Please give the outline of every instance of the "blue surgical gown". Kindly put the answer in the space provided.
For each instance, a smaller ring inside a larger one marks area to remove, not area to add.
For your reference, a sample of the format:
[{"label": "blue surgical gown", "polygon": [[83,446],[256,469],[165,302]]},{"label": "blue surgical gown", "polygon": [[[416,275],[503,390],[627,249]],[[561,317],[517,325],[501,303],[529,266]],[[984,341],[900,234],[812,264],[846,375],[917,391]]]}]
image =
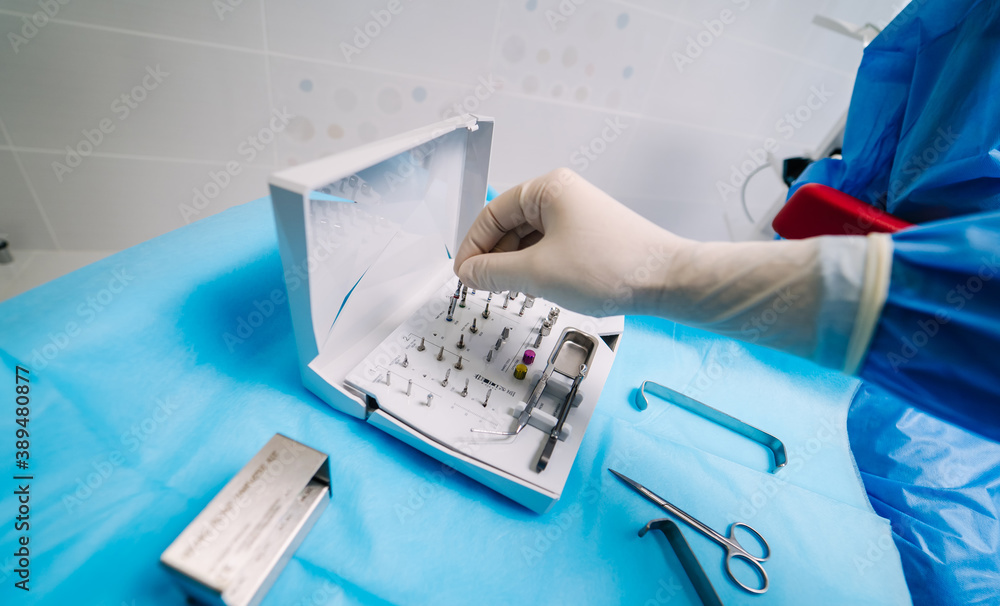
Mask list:
[{"label": "blue surgical gown", "polygon": [[890,521],[915,604],[1000,604],[1000,2],[981,0],[913,0],[866,49],[856,81],[846,127],[842,159],[828,159],[812,164],[793,186],[789,196],[804,183],[819,181],[919,225],[893,235],[894,255],[888,296],[860,374],[864,382],[852,405],[847,426],[853,451],[874,509]]}]

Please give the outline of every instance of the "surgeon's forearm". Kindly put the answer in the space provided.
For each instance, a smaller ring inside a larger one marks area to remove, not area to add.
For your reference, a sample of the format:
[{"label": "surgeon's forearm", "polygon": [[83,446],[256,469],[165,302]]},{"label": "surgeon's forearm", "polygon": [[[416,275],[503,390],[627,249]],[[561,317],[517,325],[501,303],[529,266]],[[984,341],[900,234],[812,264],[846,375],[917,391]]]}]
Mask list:
[{"label": "surgeon's forearm", "polygon": [[890,241],[886,235],[825,237],[795,241],[726,243],[700,243],[677,236],[644,219],[568,169],[559,169],[510,189],[491,201],[475,220],[456,254],[455,271],[466,284],[479,289],[527,291],[579,312],[592,315],[641,314],[655,315],[806,357],[824,365],[853,372],[869,340],[884,294],[891,254]]},{"label": "surgeon's forearm", "polygon": [[886,271],[891,254],[887,235],[871,236],[832,236],[790,241],[723,243],[686,242],[675,250],[669,263],[644,283],[638,279],[633,286],[636,295],[630,312],[660,316],[727,336],[789,352],[829,367],[854,372],[867,346],[884,296],[885,283],[879,285],[879,271]]}]

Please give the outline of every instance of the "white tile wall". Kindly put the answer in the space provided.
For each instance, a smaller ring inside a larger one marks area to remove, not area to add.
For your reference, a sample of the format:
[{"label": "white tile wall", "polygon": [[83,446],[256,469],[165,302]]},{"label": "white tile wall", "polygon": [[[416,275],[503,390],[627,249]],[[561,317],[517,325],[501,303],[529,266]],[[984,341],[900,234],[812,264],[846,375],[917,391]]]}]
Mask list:
[{"label": "white tile wall", "polygon": [[[52,22],[43,29],[48,38],[32,40],[17,53],[0,53],[0,73],[4,74],[0,93],[0,113],[15,146],[59,150],[86,144],[85,132],[97,130],[104,119],[108,132],[94,149],[100,153],[217,161],[233,159],[240,140],[264,126],[270,113],[264,55]],[[21,21],[11,15],[0,15],[0,32],[15,29]]]},{"label": "white tile wall", "polygon": [[[84,2],[62,0],[54,19],[110,31],[121,30],[149,35],[197,41],[219,45],[228,45],[260,50],[264,48],[264,35],[261,0],[237,0],[217,2],[201,0],[172,0],[165,2],[130,0],[88,0]],[[17,14],[29,14],[39,11],[38,0],[2,0],[0,7]],[[56,37],[45,25],[38,37]]]},{"label": "white tile wall", "polygon": [[[667,55],[645,105],[645,114],[655,117],[730,133],[753,135],[761,115],[770,107],[786,76],[796,63],[795,59],[759,46],[750,45],[724,35],[716,39],[708,47],[701,47],[696,37],[706,30],[679,24],[668,39]],[[678,55],[688,59],[688,54],[697,56],[689,62],[677,60]],[[695,40],[695,45],[689,50],[689,40]]]},{"label": "white tile wall", "polygon": [[55,247],[54,237],[47,226],[47,219],[28,187],[14,154],[9,151],[0,150],[0,198],[3,202],[0,217],[0,234],[18,243],[20,247],[32,249],[49,249]]},{"label": "white tile wall", "polygon": [[[731,168],[769,136],[778,139],[781,158],[815,145],[847,107],[861,51],[857,43],[809,24],[816,12],[852,22],[884,25],[903,4],[889,0],[549,0],[374,0],[330,2],[323,0],[179,0],[157,3],[141,0],[95,0],[69,3],[39,28],[25,27],[25,17],[42,10],[36,0],[0,0],[0,234],[6,234],[15,249],[118,250],[231,206],[265,195],[268,172],[429,123],[456,105],[498,118],[491,182],[503,188],[560,165],[569,165],[653,220],[684,235],[702,239],[728,237],[725,220],[743,216],[737,197],[718,190]],[[181,208],[229,162],[237,163],[240,173],[197,215],[184,217]],[[814,86],[833,93],[790,134],[777,121],[807,103]],[[761,174],[748,191],[752,208],[762,210],[780,190],[773,175]],[[274,140],[250,155],[247,138],[267,134],[274,110],[289,112]],[[678,69],[675,57],[700,37],[708,42],[691,64]],[[67,161],[66,146],[92,152],[69,173],[52,164]],[[90,151],[85,135],[104,121],[111,131]],[[623,131],[612,141],[598,141],[610,121]],[[732,11],[733,21],[713,35],[724,10]],[[134,95],[134,106],[125,117],[122,95]],[[158,67],[169,75],[156,82],[146,75]],[[581,145],[600,152],[584,164]]]},{"label": "white tile wall", "polygon": [[561,166],[569,166],[598,186],[611,192],[623,191],[620,184],[626,161],[631,158],[632,142],[638,133],[640,120],[637,116],[592,109],[579,105],[540,103],[531,97],[498,94],[484,102],[484,112],[495,117],[497,125],[495,129],[493,155],[498,160],[491,165],[491,180],[498,188],[511,186],[540,174]]},{"label": "white tile wall", "polygon": [[510,82],[509,90],[536,98],[589,107],[635,113],[641,112],[650,88],[654,85],[665,47],[677,24],[665,17],[644,12],[635,12],[626,7],[606,2],[585,2],[569,14],[565,7],[576,5],[558,0],[541,0],[536,3],[519,0],[505,0],[497,25],[492,68],[498,76]]},{"label": "white tile wall", "polygon": [[[56,156],[38,153],[22,155],[25,168],[41,199],[45,200],[45,207],[61,247],[72,250],[100,249],[121,250],[193,221],[216,213],[230,206],[230,202],[243,203],[266,195],[269,167],[242,165],[236,175],[230,175],[222,165],[185,162],[168,162],[135,158],[91,157],[61,183],[52,174],[51,163]],[[196,190],[205,197],[196,200]]]},{"label": "white tile wall", "polygon": [[[436,0],[432,3],[418,0],[375,0],[332,3],[326,0],[266,0],[268,45],[272,52],[393,73],[454,82],[474,79],[489,62],[492,32],[497,18],[498,0]],[[395,6],[395,15],[388,9]]]}]

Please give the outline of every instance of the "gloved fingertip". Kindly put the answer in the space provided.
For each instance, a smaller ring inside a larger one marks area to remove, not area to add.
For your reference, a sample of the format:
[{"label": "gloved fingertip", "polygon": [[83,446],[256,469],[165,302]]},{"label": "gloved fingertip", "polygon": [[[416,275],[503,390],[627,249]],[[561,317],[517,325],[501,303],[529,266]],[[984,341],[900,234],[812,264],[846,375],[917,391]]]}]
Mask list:
[{"label": "gloved fingertip", "polygon": [[527,280],[523,268],[533,266],[526,258],[530,254],[527,250],[514,252],[498,252],[475,255],[465,260],[459,268],[457,274],[463,283],[478,290],[490,290],[496,292],[504,290],[523,290],[531,280]]},{"label": "gloved fingertip", "polygon": [[477,279],[475,257],[470,257],[456,267],[455,272],[464,285],[477,290],[483,289],[482,285]]}]

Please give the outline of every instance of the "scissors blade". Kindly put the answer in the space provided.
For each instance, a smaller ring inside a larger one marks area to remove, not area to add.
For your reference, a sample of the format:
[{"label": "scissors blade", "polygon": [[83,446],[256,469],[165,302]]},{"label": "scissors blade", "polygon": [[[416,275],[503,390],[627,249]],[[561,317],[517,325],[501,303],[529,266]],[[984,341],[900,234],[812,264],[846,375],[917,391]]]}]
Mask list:
[{"label": "scissors blade", "polygon": [[662,508],[673,513],[674,508],[665,500],[637,482],[620,473],[613,469],[607,469],[617,477],[647,499]]}]

